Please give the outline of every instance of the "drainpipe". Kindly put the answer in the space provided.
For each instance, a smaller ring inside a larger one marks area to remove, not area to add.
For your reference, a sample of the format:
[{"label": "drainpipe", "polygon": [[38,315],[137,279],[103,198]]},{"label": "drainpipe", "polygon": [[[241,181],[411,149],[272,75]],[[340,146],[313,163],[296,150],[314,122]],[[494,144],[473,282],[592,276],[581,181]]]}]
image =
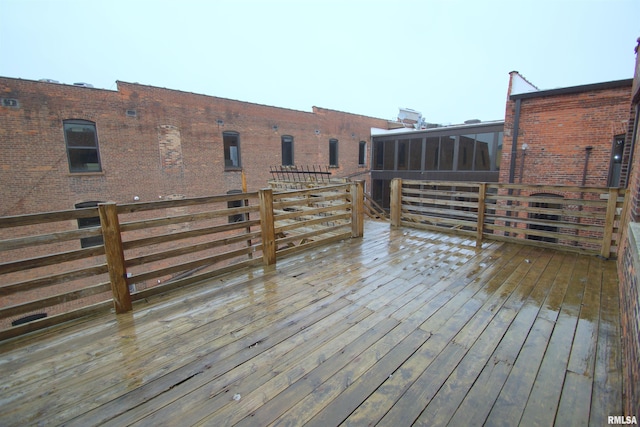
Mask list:
[{"label": "drainpipe", "polygon": [[581,184],[582,187],[584,187],[586,183],[586,181],[588,166],[591,153],[594,147],[590,146],[586,146],[588,147],[585,147],[585,157],[583,173]]},{"label": "drainpipe", "polygon": [[[510,184],[514,183],[516,162],[517,154],[517,148],[519,124],[520,119],[521,103],[521,99],[516,99],[513,131],[512,142],[511,155],[511,159],[509,177],[509,182]],[[512,201],[510,197],[507,201],[507,206],[512,206]],[[508,195],[511,196],[513,195],[513,189],[508,189]],[[505,225],[508,227],[512,224],[508,220]],[[513,212],[509,211],[508,216],[512,216]],[[509,234],[508,232],[505,232],[505,236]]]},{"label": "drainpipe", "polygon": [[516,99],[515,112],[514,121],[512,142],[511,157],[510,172],[509,177],[509,183],[514,183],[516,162],[517,154],[517,146],[519,130],[519,126],[521,106],[521,99]]}]

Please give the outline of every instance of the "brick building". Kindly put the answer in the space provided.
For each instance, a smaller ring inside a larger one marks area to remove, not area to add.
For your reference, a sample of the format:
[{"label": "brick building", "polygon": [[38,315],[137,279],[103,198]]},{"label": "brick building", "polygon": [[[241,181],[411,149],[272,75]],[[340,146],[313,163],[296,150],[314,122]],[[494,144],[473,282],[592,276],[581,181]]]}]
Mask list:
[{"label": "brick building", "polygon": [[640,413],[640,300],[638,286],[640,279],[640,265],[639,256],[640,228],[637,223],[640,217],[640,169],[638,162],[640,151],[637,143],[640,108],[640,62],[637,57],[635,78],[631,79],[549,90],[540,90],[516,72],[511,72],[506,106],[500,182],[513,183],[607,187],[628,187],[630,196],[624,223],[619,225],[624,234],[618,252],[618,274],[620,282],[620,309],[622,333],[622,366],[624,381],[624,414],[633,415]]},{"label": "brick building", "polygon": [[539,90],[515,71],[510,73],[510,78],[504,125],[504,142],[499,182],[509,183],[579,185],[603,187],[619,185],[623,170],[623,153],[629,118],[629,110],[632,79],[549,90]]},{"label": "brick building", "polygon": [[626,140],[626,148],[622,162],[629,165],[629,171],[627,180],[629,193],[628,210],[624,212],[625,222],[623,228],[624,234],[618,256],[618,267],[621,307],[621,319],[624,375],[625,379],[624,390],[625,414],[634,415],[640,414],[640,223],[640,146],[639,142],[640,104],[640,37],[635,49],[636,55],[636,64],[631,96],[631,113]]},{"label": "brick building", "polygon": [[366,151],[370,149],[370,128],[386,128],[386,120],[314,107],[310,113],[118,81],[116,91],[42,81],[0,78],[0,180],[2,184],[0,216],[69,209],[97,201],[131,202],[221,194],[242,188],[241,171],[245,173],[248,190],[255,190],[266,186],[270,177],[269,166],[284,165],[328,165],[334,178],[361,174],[364,179],[368,170]]}]

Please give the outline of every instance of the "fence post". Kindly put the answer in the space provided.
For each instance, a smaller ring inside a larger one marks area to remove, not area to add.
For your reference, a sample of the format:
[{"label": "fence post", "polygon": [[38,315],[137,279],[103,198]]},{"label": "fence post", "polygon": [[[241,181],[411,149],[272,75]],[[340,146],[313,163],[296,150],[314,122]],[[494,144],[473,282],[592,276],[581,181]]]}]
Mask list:
[{"label": "fence post", "polygon": [[271,188],[259,189],[260,213],[260,221],[262,240],[263,261],[264,265],[273,265],[276,261],[276,254],[275,231],[273,207],[273,192]]},{"label": "fence post", "polygon": [[480,248],[482,247],[483,233],[484,229],[485,207],[486,190],[487,184],[485,183],[479,183],[478,202],[477,230],[476,247]]},{"label": "fence post", "polygon": [[395,178],[391,180],[390,201],[390,213],[391,225],[395,227],[399,227],[401,222],[402,200],[402,178]]},{"label": "fence post", "polygon": [[351,208],[352,238],[362,237],[364,233],[364,181],[360,180],[350,183]]},{"label": "fence post", "polygon": [[607,208],[604,226],[602,247],[601,250],[601,256],[606,259],[610,258],[611,242],[615,221],[618,192],[618,188],[609,188]]},{"label": "fence post", "polygon": [[122,242],[116,204],[112,202],[98,204],[98,208],[104,242],[106,261],[107,262],[114,302],[114,306],[116,313],[124,313],[132,310],[132,304],[129,289],[126,280],[126,272]]}]

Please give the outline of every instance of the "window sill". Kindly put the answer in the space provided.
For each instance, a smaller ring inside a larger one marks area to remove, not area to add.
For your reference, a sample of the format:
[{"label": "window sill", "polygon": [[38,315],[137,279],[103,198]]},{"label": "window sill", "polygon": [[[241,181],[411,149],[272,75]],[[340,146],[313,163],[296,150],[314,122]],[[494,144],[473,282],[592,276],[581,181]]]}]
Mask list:
[{"label": "window sill", "polygon": [[244,169],[241,167],[225,167],[224,172],[240,172]]},{"label": "window sill", "polygon": [[339,169],[340,166],[338,165],[329,165],[329,169]]},{"label": "window sill", "polygon": [[102,171],[97,171],[95,172],[70,172],[69,171],[68,176],[72,177],[79,176],[104,176],[106,172]]}]

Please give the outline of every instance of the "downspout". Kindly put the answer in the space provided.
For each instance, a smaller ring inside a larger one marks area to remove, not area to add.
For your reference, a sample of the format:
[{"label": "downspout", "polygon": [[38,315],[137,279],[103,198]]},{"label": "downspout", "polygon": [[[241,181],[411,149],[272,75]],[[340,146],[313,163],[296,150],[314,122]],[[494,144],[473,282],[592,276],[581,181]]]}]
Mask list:
[{"label": "downspout", "polygon": [[[515,172],[517,153],[517,145],[521,106],[521,98],[516,99],[514,121],[512,143],[510,168],[509,179],[508,183],[513,184],[515,177]],[[513,189],[508,189],[508,195],[513,197]],[[512,206],[512,201],[510,197],[507,201],[507,206]],[[509,228],[511,224],[508,220],[505,225]],[[508,216],[512,216],[513,212],[508,210]],[[509,234],[508,232],[505,232],[505,236]]]},{"label": "downspout", "polygon": [[510,172],[509,177],[509,183],[514,183],[517,153],[517,145],[519,133],[519,126],[521,106],[521,99],[516,99],[514,122],[512,143],[511,156]]}]

